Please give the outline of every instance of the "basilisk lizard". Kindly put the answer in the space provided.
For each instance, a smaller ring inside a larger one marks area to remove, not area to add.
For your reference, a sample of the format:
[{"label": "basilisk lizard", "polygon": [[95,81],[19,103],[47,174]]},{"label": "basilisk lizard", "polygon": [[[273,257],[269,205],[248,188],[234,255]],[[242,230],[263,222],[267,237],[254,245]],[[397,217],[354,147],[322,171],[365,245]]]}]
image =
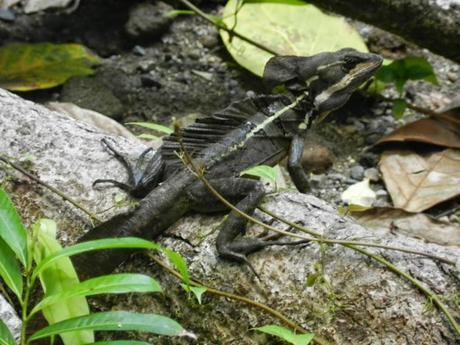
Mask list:
[{"label": "basilisk lizard", "polygon": [[[147,162],[146,157],[148,150],[142,154],[134,167],[106,140],[106,147],[128,168],[129,178],[128,183],[122,183],[112,180],[99,180],[95,183],[110,182],[138,197],[143,197],[133,212],[118,215],[94,228],[81,238],[82,241],[111,237],[137,236],[149,239],[155,238],[186,213],[190,211],[205,212],[218,212],[226,209],[181,161],[179,157],[182,149],[188,152],[198,166],[205,167],[205,177],[216,190],[243,212],[251,214],[264,196],[265,192],[261,182],[240,177],[239,172],[254,166],[264,164],[274,166],[288,154],[288,170],[297,189],[301,192],[308,192],[308,179],[300,163],[305,137],[313,120],[343,105],[357,88],[374,74],[383,60],[380,56],[347,48],[334,52],[321,53],[310,57],[284,56],[274,57],[267,63],[263,78],[268,87],[284,86],[285,94],[259,96],[238,101],[206,118],[198,119],[195,123],[164,139],[162,147]],[[224,223],[216,242],[219,255],[224,258],[248,263],[246,256],[269,245],[290,244],[274,240],[270,241],[257,238],[238,238],[245,230],[247,220],[232,211]],[[76,266],[83,276],[92,276],[109,272],[127,258],[129,251],[111,250],[75,256]]]}]

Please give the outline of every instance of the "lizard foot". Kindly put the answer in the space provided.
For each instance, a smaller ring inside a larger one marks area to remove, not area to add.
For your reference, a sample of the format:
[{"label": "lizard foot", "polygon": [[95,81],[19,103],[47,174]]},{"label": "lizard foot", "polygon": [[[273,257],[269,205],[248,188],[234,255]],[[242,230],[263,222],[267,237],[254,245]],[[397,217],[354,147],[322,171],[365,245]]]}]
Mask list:
[{"label": "lizard foot", "polygon": [[297,245],[311,242],[309,240],[289,241],[264,240],[257,238],[244,238],[237,241],[232,242],[226,245],[220,246],[218,248],[219,255],[228,260],[235,261],[246,264],[254,274],[260,280],[260,276],[252,265],[249,261],[246,255],[257,251],[269,246],[278,245]]},{"label": "lizard foot", "polygon": [[146,156],[154,150],[152,148],[148,148],[140,154],[135,164],[130,163],[126,156],[121,153],[105,138],[101,140],[106,150],[119,161],[120,161],[125,168],[128,174],[128,181],[125,183],[110,179],[98,179],[93,182],[93,187],[98,184],[103,183],[109,183],[127,192],[134,197],[141,198],[148,194],[152,189],[158,185],[164,168],[164,162],[159,154],[154,154],[152,158],[147,160]]}]

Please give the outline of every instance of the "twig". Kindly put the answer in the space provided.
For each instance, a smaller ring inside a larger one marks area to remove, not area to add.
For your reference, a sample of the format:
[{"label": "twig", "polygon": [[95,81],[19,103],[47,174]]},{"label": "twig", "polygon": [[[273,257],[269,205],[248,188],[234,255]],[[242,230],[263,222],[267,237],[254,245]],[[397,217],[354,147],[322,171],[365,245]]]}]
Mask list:
[{"label": "twig", "polygon": [[357,246],[372,247],[396,251],[417,255],[424,256],[434,260],[440,261],[440,262],[455,266],[456,262],[439,256],[428,253],[410,249],[409,248],[390,246],[381,244],[348,240],[339,240],[329,239],[325,238],[320,234],[311,230],[301,226],[282,217],[273,213],[262,206],[258,206],[258,209],[274,218],[279,221],[288,225],[302,232],[307,233],[316,237],[311,240],[322,243],[333,244],[348,245]]},{"label": "twig", "polygon": [[101,221],[98,217],[82,206],[74,200],[57,189],[42,181],[28,172],[24,169],[18,165],[14,163],[5,157],[0,155],[0,160],[9,165],[26,176],[40,185],[48,189],[59,196],[64,200],[71,204],[75,207],[79,209],[90,217],[91,221],[101,222]]},{"label": "twig", "polygon": [[[404,272],[388,261],[381,257],[358,247],[359,246],[347,243],[340,243],[341,245],[358,252],[382,264],[395,273],[407,279],[437,305],[439,309],[443,312],[446,317],[458,336],[460,336],[460,326],[446,307],[433,291],[423,286],[423,283]],[[184,160],[189,165],[196,175],[214,196],[220,200],[225,205],[243,217],[267,229],[290,236],[300,238],[307,239],[305,237],[279,230],[256,219],[240,210],[228,201],[214,189],[204,176],[203,172],[197,169],[181,141],[179,135],[179,143],[184,154]],[[307,229],[304,229],[310,234],[314,236],[316,241],[326,243],[330,240],[324,240],[320,234]]]},{"label": "twig", "polygon": [[[238,295],[219,290],[211,287],[199,281],[190,278],[189,284],[193,286],[206,288],[206,292],[218,296],[238,301],[259,309],[261,309],[276,318],[280,320],[288,326],[299,332],[304,333],[309,333],[304,328],[294,322],[290,320],[278,311],[264,304],[257,302],[245,297]],[[161,260],[157,258],[154,254],[147,252],[146,255],[163,269],[172,275],[179,279],[183,281],[181,274],[171,268],[165,263]],[[317,343],[326,345],[328,342],[321,340]],[[314,339],[317,340],[317,335]]]},{"label": "twig", "polygon": [[230,29],[226,26],[218,21],[217,21],[187,0],[180,0],[180,2],[197,14],[199,16],[212,24],[218,28],[225,31],[230,35],[232,35],[250,44],[275,56],[280,55],[279,53],[247,37],[232,29]]}]

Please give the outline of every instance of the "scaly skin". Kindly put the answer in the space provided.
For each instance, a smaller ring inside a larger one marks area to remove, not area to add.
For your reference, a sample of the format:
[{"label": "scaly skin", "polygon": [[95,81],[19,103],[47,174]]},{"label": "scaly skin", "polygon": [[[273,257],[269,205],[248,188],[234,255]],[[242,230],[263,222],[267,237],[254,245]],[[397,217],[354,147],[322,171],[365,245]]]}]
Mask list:
[{"label": "scaly skin", "polygon": [[[178,163],[176,155],[183,147],[192,155],[196,166],[205,167],[205,176],[218,191],[236,205],[241,211],[251,214],[265,193],[261,183],[239,177],[240,172],[250,167],[264,164],[273,166],[289,154],[288,169],[295,184],[300,192],[308,192],[308,179],[300,164],[304,140],[312,120],[342,106],[359,86],[374,74],[382,60],[378,55],[357,52],[351,49],[346,49],[333,53],[323,53],[310,57],[276,57],[268,62],[263,79],[271,86],[282,84],[288,89],[288,95],[260,96],[233,103],[227,108],[182,130],[180,141],[174,135],[166,139],[162,147],[149,162],[145,171],[141,171],[137,165],[133,170],[124,158],[107,142],[108,149],[129,168],[130,178],[127,184],[115,182],[117,186],[143,198],[133,212],[117,216],[98,226],[82,237],[81,241],[110,237],[138,236],[148,239],[155,238],[189,211],[206,212],[217,212],[225,209],[183,164]],[[239,235],[244,233],[247,221],[232,210],[217,238],[217,248],[220,256],[231,260],[248,263],[246,255],[270,245],[293,244],[298,242],[265,241],[257,238],[236,239]],[[82,276],[87,277],[110,272],[128,257],[131,251],[111,250],[81,255],[75,258],[76,267]],[[113,180],[101,180],[96,182],[114,182]]]}]

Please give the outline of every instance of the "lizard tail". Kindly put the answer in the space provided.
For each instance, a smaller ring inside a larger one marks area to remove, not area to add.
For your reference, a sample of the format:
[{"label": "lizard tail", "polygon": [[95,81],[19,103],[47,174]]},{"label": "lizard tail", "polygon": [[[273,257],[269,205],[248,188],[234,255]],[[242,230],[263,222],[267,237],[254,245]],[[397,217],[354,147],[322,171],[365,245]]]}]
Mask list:
[{"label": "lizard tail", "polygon": [[[85,279],[109,273],[113,271],[118,266],[137,250],[133,249],[111,249],[98,251],[96,256],[93,251],[87,252],[72,257],[72,261],[81,279]],[[132,213],[124,213],[115,216],[109,220],[98,225],[80,238],[78,242],[83,242],[105,238],[124,237],[124,231],[128,226],[129,221],[132,216]]]}]

